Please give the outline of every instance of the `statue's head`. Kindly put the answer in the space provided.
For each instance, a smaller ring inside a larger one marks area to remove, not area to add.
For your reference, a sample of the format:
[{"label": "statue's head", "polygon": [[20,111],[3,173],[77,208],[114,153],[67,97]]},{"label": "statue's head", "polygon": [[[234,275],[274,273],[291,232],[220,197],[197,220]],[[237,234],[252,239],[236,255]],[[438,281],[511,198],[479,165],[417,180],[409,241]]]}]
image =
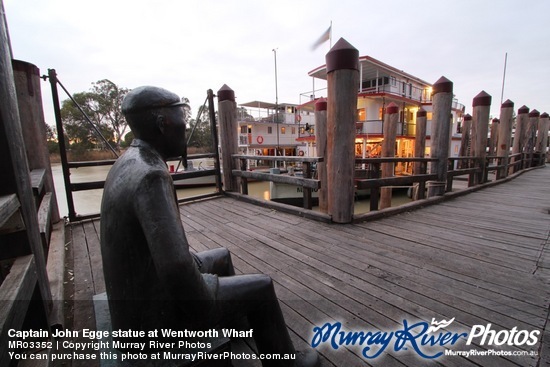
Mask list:
[{"label": "statue's head", "polygon": [[135,137],[150,143],[166,158],[184,155],[186,150],[185,131],[186,126],[184,108],[188,107],[186,103],[182,102],[178,95],[162,88],[150,86],[143,86],[134,89],[127,94],[122,103],[122,111]]}]

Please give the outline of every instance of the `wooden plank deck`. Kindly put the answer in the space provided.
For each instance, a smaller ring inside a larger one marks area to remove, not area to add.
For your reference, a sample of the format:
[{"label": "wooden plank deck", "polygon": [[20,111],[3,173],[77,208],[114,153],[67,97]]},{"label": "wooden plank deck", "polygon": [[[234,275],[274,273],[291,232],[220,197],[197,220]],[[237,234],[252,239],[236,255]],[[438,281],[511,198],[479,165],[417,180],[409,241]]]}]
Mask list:
[{"label": "wooden plank deck", "polygon": [[[540,330],[539,342],[534,346],[490,347],[507,351],[537,351],[537,356],[445,356],[432,361],[421,359],[413,352],[388,350],[379,358],[366,361],[359,347],[321,348],[323,366],[430,366],[550,366],[550,334],[549,315],[550,293],[550,168],[544,168],[526,173],[507,183],[478,191],[440,204],[372,222],[344,225],[322,223],[223,197],[181,205],[180,212],[190,245],[197,251],[223,246],[231,250],[237,273],[267,273],[274,279],[288,326],[298,347],[311,342],[312,327],[339,321],[346,330],[387,331],[403,329],[403,320],[410,322],[457,318],[449,330],[468,333],[473,325],[491,323],[493,330]],[[68,232],[74,264],[68,266],[74,276],[74,317],[71,321],[75,330],[96,327],[90,297],[104,291],[99,242],[99,220],[72,225]],[[447,348],[454,350],[470,350],[463,342]],[[242,361],[234,366],[260,366]],[[248,347],[241,342],[232,349],[241,350]],[[470,347],[480,350],[488,349],[479,345]]]}]

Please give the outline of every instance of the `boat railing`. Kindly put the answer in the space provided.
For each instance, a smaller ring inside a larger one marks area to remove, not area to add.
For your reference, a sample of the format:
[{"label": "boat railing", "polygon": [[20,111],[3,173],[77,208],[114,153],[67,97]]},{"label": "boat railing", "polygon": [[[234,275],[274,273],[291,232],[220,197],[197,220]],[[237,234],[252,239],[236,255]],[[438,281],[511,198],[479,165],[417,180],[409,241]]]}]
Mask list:
[{"label": "boat railing", "polygon": [[247,160],[257,160],[259,156],[251,155],[244,155],[236,154],[231,156],[240,161],[239,168],[232,171],[233,176],[240,178],[240,190],[242,195],[248,195],[248,180],[267,181],[292,185],[302,187],[304,200],[303,205],[304,209],[312,209],[312,190],[318,190],[321,186],[320,180],[313,178],[313,165],[324,161],[323,157],[287,156],[261,156],[262,160],[266,161],[292,163],[300,164],[302,168],[303,173],[301,177],[264,172],[247,170]]},{"label": "boat railing", "polygon": [[[383,135],[383,120],[366,120],[364,121],[357,121],[357,134],[372,134]],[[415,124],[408,122],[398,121],[397,131],[397,135],[402,136],[415,136]]]},{"label": "boat railing", "polygon": [[358,93],[365,94],[373,94],[384,93],[407,98],[414,101],[423,102],[423,93],[424,89],[414,86],[410,83],[408,83],[401,81],[394,81],[384,80],[378,84],[364,84]]}]

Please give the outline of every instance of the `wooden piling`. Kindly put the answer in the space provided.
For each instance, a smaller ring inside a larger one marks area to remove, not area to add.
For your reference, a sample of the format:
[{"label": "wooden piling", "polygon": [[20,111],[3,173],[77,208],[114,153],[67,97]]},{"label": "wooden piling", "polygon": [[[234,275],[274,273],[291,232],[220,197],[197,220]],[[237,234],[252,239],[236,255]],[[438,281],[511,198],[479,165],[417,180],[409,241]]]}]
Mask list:
[{"label": "wooden piling", "polygon": [[[500,116],[500,122],[498,132],[497,146],[496,155],[502,158],[501,164],[505,166],[509,164],[509,160],[511,141],[511,137],[513,122],[513,114],[514,104],[511,100],[507,100],[501,105]],[[507,177],[508,170],[507,168],[500,169],[498,175],[498,179]]]},{"label": "wooden piling", "polygon": [[524,105],[518,109],[516,120],[516,127],[513,142],[512,154],[522,153],[524,148],[524,142],[527,128],[528,120],[529,108]]},{"label": "wooden piling", "polygon": [[547,150],[548,144],[548,134],[550,127],[550,122],[548,113],[546,112],[540,115],[537,136],[537,140],[535,149],[540,155],[540,160],[539,164],[543,165],[546,161]]},{"label": "wooden piling", "polygon": [[533,166],[533,160],[536,140],[536,136],[540,114],[536,109],[535,109],[528,113],[528,122],[525,134],[524,141],[524,153],[526,153],[527,167]]},{"label": "wooden piling", "polygon": [[355,142],[357,98],[357,91],[359,87],[359,73],[358,68],[359,52],[342,37],[326,55],[327,81],[327,147],[328,213],[332,216],[332,220],[337,223],[348,223],[352,221],[354,208],[354,190]]},{"label": "wooden piling", "polygon": [[326,99],[322,98],[315,103],[315,133],[317,156],[324,157],[323,161],[317,163],[317,170],[318,178],[322,184],[318,191],[319,209],[322,213],[328,213],[328,199],[327,195],[328,191],[327,184],[328,186],[326,160],[327,162],[327,103]]},{"label": "wooden piling", "polygon": [[58,222],[60,219],[49,153],[46,142],[47,140],[46,123],[44,117],[42,102],[40,71],[35,65],[19,60],[13,60],[12,64],[14,72],[14,79],[17,95],[18,105],[21,122],[22,131],[30,170],[44,169],[44,191],[52,193],[51,207],[50,207],[52,223]]},{"label": "wooden piling", "polygon": [[[395,103],[391,102],[386,108],[383,125],[383,138],[381,152],[381,157],[395,157],[395,152],[397,128],[399,114],[399,108]],[[388,187],[382,187],[380,194],[380,209],[388,208],[391,207],[392,191],[392,186]],[[381,163],[381,177],[384,178],[394,176],[394,171],[395,163]]]},{"label": "wooden piling", "polygon": [[431,172],[438,175],[437,181],[432,181],[428,182],[428,197],[439,196],[444,195],[447,178],[448,163],[450,144],[451,122],[450,118],[452,105],[453,93],[453,83],[445,77],[441,77],[433,86],[433,111],[431,141],[431,158],[437,158],[437,161],[431,163]]},{"label": "wooden piling", "polygon": [[476,185],[485,182],[486,174],[485,169],[486,165],[488,134],[489,125],[490,107],[493,98],[483,90],[473,100],[472,137],[471,156],[479,159],[479,166],[482,171],[475,175],[473,184]]},{"label": "wooden piling", "polygon": [[238,126],[236,116],[236,112],[235,93],[231,88],[224,84],[217,93],[218,101],[218,115],[220,134],[220,144],[222,160],[223,182],[224,191],[230,191],[234,192],[238,191],[237,177],[232,175],[232,171],[237,168],[235,161],[231,156],[238,153]]}]

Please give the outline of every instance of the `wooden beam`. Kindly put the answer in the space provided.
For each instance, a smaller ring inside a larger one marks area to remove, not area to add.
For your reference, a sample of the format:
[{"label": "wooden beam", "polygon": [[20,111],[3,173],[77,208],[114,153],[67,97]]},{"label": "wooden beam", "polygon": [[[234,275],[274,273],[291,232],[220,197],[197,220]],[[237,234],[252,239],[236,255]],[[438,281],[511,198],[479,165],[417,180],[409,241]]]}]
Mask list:
[{"label": "wooden beam", "polygon": [[45,176],[46,172],[45,169],[39,168],[41,169],[33,169],[30,174],[31,181],[31,185],[33,190],[34,195],[39,196],[43,189],[45,180]]},{"label": "wooden beam", "polygon": [[44,195],[38,211],[38,218],[39,230],[41,237],[43,246],[46,253],[49,246],[50,235],[52,226],[52,211],[51,213],[53,193],[49,192]]},{"label": "wooden beam", "polygon": [[283,175],[257,172],[236,170],[231,171],[235,176],[239,177],[243,177],[249,179],[255,179],[261,181],[269,181],[286,184],[292,185],[301,186],[305,188],[316,189],[320,189],[320,182],[319,180],[296,177]]},{"label": "wooden beam", "polygon": [[15,194],[0,196],[0,228],[2,228],[10,219],[17,211],[20,208],[20,204]]},{"label": "wooden beam", "polygon": [[[36,268],[33,255],[29,255],[17,258],[11,268],[10,272],[0,287],[0,317],[0,340],[8,341],[8,330],[13,329],[20,330],[25,318],[30,301],[37,283],[37,277]],[[9,350],[7,341],[0,344],[0,366],[6,366],[10,365],[11,361],[8,354]]]},{"label": "wooden beam", "polygon": [[267,161],[276,161],[293,162],[297,163],[304,162],[314,163],[319,162],[323,162],[325,158],[321,157],[314,157],[292,156],[267,156],[247,155],[243,155],[235,154],[231,156],[234,158],[258,160],[259,159]]},{"label": "wooden beam", "polygon": [[64,321],[64,295],[65,253],[65,227],[63,222],[59,222],[55,224],[50,243],[48,255],[47,268],[48,278],[49,278],[53,304],[50,313],[50,326],[54,329],[63,329]]},{"label": "wooden beam", "polygon": [[376,179],[356,180],[358,190],[359,189],[366,189],[387,186],[404,186],[411,185],[416,182],[425,182],[431,180],[437,179],[437,174],[424,174],[422,175],[391,177]]}]

